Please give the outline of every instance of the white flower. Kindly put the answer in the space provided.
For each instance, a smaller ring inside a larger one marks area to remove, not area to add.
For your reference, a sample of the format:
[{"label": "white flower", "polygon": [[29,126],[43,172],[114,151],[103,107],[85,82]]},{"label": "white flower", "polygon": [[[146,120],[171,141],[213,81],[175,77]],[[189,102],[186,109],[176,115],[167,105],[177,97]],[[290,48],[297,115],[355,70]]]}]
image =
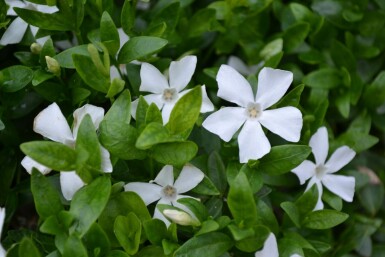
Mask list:
[{"label": "white flower", "polygon": [[[176,181],[174,183],[173,168],[171,165],[165,165],[154,180],[149,182],[151,183],[135,182],[129,183],[125,185],[125,191],[132,191],[138,194],[143,200],[146,205],[158,201],[158,204],[165,204],[172,205],[185,211],[194,217],[191,211],[183,205],[177,202],[178,199],[189,197],[190,196],[180,195],[194,188],[203,180],[204,176],[203,172],[191,165],[185,165]],[[168,226],[170,223],[156,207],[154,213],[154,217],[163,221]]]},{"label": "white flower", "polygon": [[[20,17],[16,17],[5,32],[0,40],[0,45],[4,45],[13,44],[19,43],[22,39],[29,25],[34,38],[37,35],[38,28],[27,23],[22,19]],[[12,9],[15,7],[38,11],[44,13],[49,13],[49,14],[57,12],[58,8],[55,6],[51,6],[36,4],[20,0],[5,0],[6,4],[10,6],[6,14],[12,16],[17,16],[16,12]],[[36,40],[39,44],[43,45],[49,36],[37,39]]]},{"label": "white flower", "polygon": [[259,69],[263,66],[264,62],[261,62],[255,65],[249,66],[244,63],[241,59],[235,56],[230,56],[227,64],[232,67],[236,70],[243,75],[247,76],[256,74]]},{"label": "white flower", "polygon": [[[0,238],[1,240],[1,236],[4,223],[5,217],[5,208],[0,207]],[[6,256],[6,252],[2,245],[1,244],[0,242],[0,257],[4,257]]]},{"label": "white flower", "polygon": [[285,93],[289,87],[293,79],[292,72],[269,68],[263,68],[258,76],[258,89],[254,98],[251,86],[245,78],[230,66],[226,65],[222,65],[219,70],[217,76],[217,80],[219,88],[217,95],[223,99],[236,104],[241,107],[225,107],[210,115],[203,123],[204,128],[217,135],[226,142],[230,140],[240,127],[242,127],[238,137],[240,162],[245,163],[251,159],[259,159],[270,151],[271,147],[269,142],[262,129],[261,125],[265,127],[272,132],[291,142],[297,142],[300,137],[300,133],[302,126],[302,114],[297,108],[289,106],[272,110],[265,110],[277,102]]},{"label": "white flower", "polygon": [[187,212],[175,210],[173,209],[166,209],[162,211],[163,215],[177,224],[185,226],[191,226],[189,225],[198,226],[200,225],[200,223],[197,219],[193,217],[189,214]]},{"label": "white flower", "polygon": [[[196,56],[186,56],[178,61],[171,62],[169,69],[169,80],[154,66],[148,63],[142,63],[141,70],[140,69],[141,84],[139,90],[154,93],[143,96],[148,103],[155,103],[162,112],[163,123],[166,124],[168,121],[172,110],[179,98],[186,94],[189,90],[182,91],[187,85],[191,79],[196,67],[197,60]],[[204,84],[202,87],[202,101],[201,112],[203,113],[213,111],[214,107],[207,95]],[[135,118],[136,110],[138,103],[138,99],[132,103],[131,110],[131,115]]]},{"label": "white flower", "polygon": [[346,146],[343,146],[337,149],[331,156],[327,162],[325,162],[328,154],[329,145],[328,138],[328,133],[326,127],[320,127],[317,131],[311,138],[309,144],[315,159],[315,163],[306,160],[300,164],[300,165],[291,171],[298,176],[301,185],[305,183],[305,181],[311,178],[307,186],[306,191],[315,184],[316,184],[319,194],[319,198],[315,208],[315,210],[323,209],[323,203],[321,199],[323,191],[322,184],[329,190],[340,197],[345,201],[350,202],[353,200],[355,184],[355,178],[353,177],[333,174],[342,168],[354,158],[355,152],[350,148]]},{"label": "white flower", "polygon": [[[272,233],[270,233],[268,237],[265,241],[264,246],[262,249],[263,250],[258,251],[255,253],[255,257],[279,257],[278,247],[275,235]],[[293,254],[289,256],[292,257],[302,257],[301,255],[297,254]]]},{"label": "white flower", "polygon": [[[62,143],[71,147],[75,145],[78,130],[82,120],[87,114],[89,114],[96,129],[98,127],[104,116],[104,110],[103,108],[87,104],[82,107],[75,110],[73,114],[74,119],[72,132],[67,122],[60,109],[56,103],[52,103],[37,115],[34,121],[34,125],[33,130],[45,137],[54,141]],[[60,182],[63,195],[67,200],[71,200],[76,191],[83,187],[84,183],[75,171],[67,171],[63,172],[60,172]],[[29,157],[27,156],[20,162],[27,172],[31,174],[33,166],[43,174],[50,173],[51,169],[38,163]],[[104,147],[100,146],[102,161],[101,168],[104,172],[108,173],[112,172],[112,166],[109,153]]]}]

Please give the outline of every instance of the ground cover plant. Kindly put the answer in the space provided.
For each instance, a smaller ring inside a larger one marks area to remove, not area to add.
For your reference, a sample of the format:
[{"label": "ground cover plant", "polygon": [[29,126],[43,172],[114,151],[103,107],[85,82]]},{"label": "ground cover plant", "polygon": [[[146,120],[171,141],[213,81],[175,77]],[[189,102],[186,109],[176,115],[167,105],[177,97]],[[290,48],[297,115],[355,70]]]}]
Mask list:
[{"label": "ground cover plant", "polygon": [[311,0],[303,1],[261,0],[141,0],[0,0],[0,256],[21,257],[116,257],[139,256],[212,257],[251,256],[262,257],[385,256],[384,192],[385,170],[385,2],[381,0]]}]

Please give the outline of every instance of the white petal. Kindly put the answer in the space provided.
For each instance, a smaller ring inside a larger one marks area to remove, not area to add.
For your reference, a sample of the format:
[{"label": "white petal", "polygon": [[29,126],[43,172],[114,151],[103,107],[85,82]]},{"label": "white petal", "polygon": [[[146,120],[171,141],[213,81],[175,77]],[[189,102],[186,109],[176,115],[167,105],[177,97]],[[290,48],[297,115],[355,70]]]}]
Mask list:
[{"label": "white petal", "polygon": [[227,64],[236,70],[243,75],[247,76],[252,74],[252,73],[249,67],[239,58],[235,56],[230,56]]},{"label": "white petal", "polygon": [[40,173],[42,173],[44,175],[48,174],[51,170],[51,169],[37,162],[31,158],[27,156],[25,156],[21,162],[21,164],[26,170],[30,175],[32,172],[33,167],[40,171]]},{"label": "white petal", "polygon": [[266,109],[276,103],[285,94],[293,80],[293,76],[292,72],[283,70],[269,68],[265,67],[260,72],[258,78],[258,87],[256,97],[256,102],[262,105],[262,109]]},{"label": "white petal", "polygon": [[18,16],[14,10],[13,11],[13,7],[25,8],[26,4],[22,1],[18,0],[5,0],[5,2],[8,6],[9,4],[9,8],[7,12],[7,15],[14,16]]},{"label": "white petal", "polygon": [[262,129],[261,125],[257,121],[253,121],[247,120],[244,125],[240,132],[238,137],[239,149],[239,158],[241,163],[247,163],[251,159],[258,159],[262,157],[270,151],[271,147],[269,142]]},{"label": "white petal", "polygon": [[53,103],[47,107],[43,110],[35,117],[34,122],[33,130],[38,133],[45,137],[57,142],[60,142],[64,144],[69,144],[67,143],[74,140],[72,133],[68,124],[60,109],[56,103]]},{"label": "white petal", "polygon": [[317,130],[317,131],[311,138],[309,144],[312,149],[313,154],[317,165],[324,165],[328,154],[329,146],[328,137],[328,133],[326,127],[322,127]]},{"label": "white petal", "polygon": [[327,173],[333,173],[339,170],[349,163],[354,157],[356,153],[350,148],[346,146],[342,146],[335,151],[326,163],[325,165],[328,168]]},{"label": "white petal", "polygon": [[213,104],[208,97],[206,90],[206,88],[204,84],[201,88],[202,90],[202,105],[200,111],[202,113],[210,112],[214,110],[214,106]]},{"label": "white petal", "polygon": [[81,179],[76,173],[75,171],[71,171],[69,172],[60,172],[60,180],[61,190],[63,195],[65,199],[69,201],[72,200],[74,194],[81,188],[85,185],[85,184]]},{"label": "white petal", "polygon": [[163,106],[162,111],[162,115],[163,123],[164,125],[168,123],[173,107],[174,109],[175,103],[167,103]]},{"label": "white petal", "polygon": [[153,218],[161,220],[165,223],[166,227],[170,227],[169,226],[171,223],[159,210],[157,206],[159,204],[166,204],[171,205],[171,202],[164,199],[161,199],[157,204],[155,208]]},{"label": "white petal", "polygon": [[0,45],[4,45],[13,44],[19,43],[22,39],[27,29],[28,25],[26,22],[19,17],[17,17],[9,26],[5,32],[0,40]]},{"label": "white petal", "polygon": [[82,107],[75,110],[73,114],[74,119],[73,124],[73,134],[75,139],[77,137],[77,133],[82,120],[88,113],[91,117],[91,119],[95,128],[97,129],[98,128],[100,123],[103,119],[104,115],[104,109],[90,104],[87,104]]},{"label": "white petal", "polygon": [[146,101],[150,106],[151,103],[155,103],[159,109],[163,109],[162,108],[164,104],[164,101],[162,97],[162,94],[149,94],[144,96],[143,96]]},{"label": "white petal", "polygon": [[185,88],[190,81],[194,73],[197,61],[197,57],[195,56],[185,56],[185,57],[178,61],[172,61],[170,65],[169,72],[169,82],[171,88],[174,88],[179,92]]},{"label": "white petal", "polygon": [[129,40],[129,36],[126,34],[122,28],[119,28],[117,29],[118,31],[120,42],[120,50],[124,44]]},{"label": "white petal", "polygon": [[100,144],[101,158],[101,168],[103,172],[107,173],[111,173],[113,171],[113,167],[110,159],[110,155],[109,151],[102,146]]},{"label": "white petal", "polygon": [[131,182],[133,183],[129,183],[124,186],[125,191],[131,191],[137,193],[142,199],[146,205],[150,205],[149,204],[158,200],[161,198],[161,193],[162,187],[158,185],[150,183],[136,182]]},{"label": "white petal", "polygon": [[302,116],[301,112],[297,108],[289,106],[290,107],[285,107],[277,109],[271,110],[265,110],[259,120],[262,125],[272,132],[278,135],[288,141],[293,142],[298,142],[300,138],[301,131],[303,123]]},{"label": "white petal", "polygon": [[130,109],[131,113],[131,115],[135,120],[136,118],[136,113],[139,101],[139,99],[137,99],[132,102],[131,103],[131,111]]},{"label": "white petal", "polygon": [[294,254],[290,255],[290,257],[303,257],[301,255],[297,254]]},{"label": "white petal", "polygon": [[32,33],[33,36],[35,37],[39,29],[38,27],[31,25],[30,24],[30,29]]},{"label": "white petal", "polygon": [[318,210],[320,210],[324,208],[324,205],[322,201],[323,187],[321,181],[315,176],[311,178],[305,190],[306,191],[310,189],[314,184],[316,184],[318,191],[318,199],[315,207],[313,211]]},{"label": "white petal", "polygon": [[322,182],[327,189],[343,199],[344,200],[348,202],[352,202],[354,194],[355,188],[355,178],[350,176],[337,175],[331,174],[327,174],[322,178]]},{"label": "white petal", "polygon": [[177,190],[178,194],[187,192],[188,191],[194,188],[202,181],[204,177],[204,173],[199,169],[196,167],[189,164],[188,164],[183,167],[183,168],[179,176],[176,180],[174,184],[174,186]]},{"label": "white petal", "polygon": [[36,42],[41,45],[44,45],[46,41],[50,38],[50,36],[46,36],[44,37],[43,37],[36,39]]},{"label": "white petal", "polygon": [[300,183],[301,185],[305,183],[309,178],[315,175],[316,166],[313,162],[306,160],[303,162],[298,166],[291,171],[296,174],[300,181]]},{"label": "white petal", "polygon": [[217,95],[221,98],[228,101],[235,103],[240,106],[245,107],[250,103],[254,102],[253,92],[251,87],[247,80],[233,68],[227,65],[221,65],[216,78],[218,85],[219,89]]},{"label": "white petal", "polygon": [[148,63],[143,63],[141,66],[140,74],[141,80],[141,84],[139,90],[158,94],[162,94],[164,90],[164,89],[169,88],[168,82],[164,76],[157,68],[152,65]]},{"label": "white petal", "polygon": [[275,235],[272,233],[270,233],[264,244],[263,249],[255,253],[255,257],[279,257],[278,247]]},{"label": "white petal", "polygon": [[2,245],[0,243],[0,257],[5,257],[6,256],[6,252]]},{"label": "white petal", "polygon": [[184,198],[189,198],[194,199],[198,201],[200,201],[200,199],[189,196],[183,195],[177,195],[177,196],[176,200],[172,201],[172,205],[186,212],[195,219],[198,220],[198,219],[192,211],[185,205],[179,203],[178,200]]},{"label": "white petal", "polygon": [[205,119],[202,125],[205,129],[219,136],[224,141],[228,142],[236,132],[242,125],[246,120],[245,109],[241,107],[225,107],[213,113]]},{"label": "white petal", "polygon": [[43,13],[51,14],[56,12],[60,10],[55,6],[51,6],[45,5],[35,4],[35,8],[39,11]]},{"label": "white petal", "polygon": [[119,74],[118,68],[115,68],[117,67],[113,65],[111,66],[110,67],[110,79],[113,80],[115,78],[120,78],[121,80],[120,72]]},{"label": "white petal", "polygon": [[0,239],[1,237],[2,231],[5,219],[6,213],[6,212],[5,208],[0,207]]},{"label": "white petal", "polygon": [[174,183],[173,167],[171,165],[167,165],[163,167],[154,180],[154,182],[163,187],[167,186],[168,185],[172,186]]}]

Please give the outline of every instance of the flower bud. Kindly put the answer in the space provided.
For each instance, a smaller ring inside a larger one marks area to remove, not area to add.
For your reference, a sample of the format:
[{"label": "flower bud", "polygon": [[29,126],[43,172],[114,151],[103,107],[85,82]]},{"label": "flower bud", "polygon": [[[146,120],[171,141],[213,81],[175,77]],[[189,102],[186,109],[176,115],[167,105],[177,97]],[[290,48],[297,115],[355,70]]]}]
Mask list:
[{"label": "flower bud", "polygon": [[30,47],[31,52],[34,54],[40,54],[41,50],[42,50],[42,46],[40,44],[36,43],[32,43]]},{"label": "flower bud", "polygon": [[59,63],[53,58],[49,56],[45,56],[46,61],[48,70],[52,73],[57,76],[60,76],[61,70]]},{"label": "flower bud", "polygon": [[162,211],[164,215],[165,216],[169,219],[177,224],[185,226],[189,226],[190,225],[195,226],[199,226],[200,224],[200,222],[187,213],[185,212],[172,209],[166,209]]}]

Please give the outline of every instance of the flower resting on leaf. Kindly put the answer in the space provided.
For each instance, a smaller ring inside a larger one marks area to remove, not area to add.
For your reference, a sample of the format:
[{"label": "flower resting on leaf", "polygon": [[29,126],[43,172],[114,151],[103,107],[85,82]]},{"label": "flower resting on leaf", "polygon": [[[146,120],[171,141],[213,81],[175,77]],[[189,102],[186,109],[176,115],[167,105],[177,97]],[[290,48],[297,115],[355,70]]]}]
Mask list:
[{"label": "flower resting on leaf", "polygon": [[[5,208],[0,207],[0,239],[1,241],[1,236],[4,223],[5,217]],[[4,257],[6,256],[6,252],[2,245],[1,244],[0,242],[0,257]]]},{"label": "flower resting on leaf", "polygon": [[[265,241],[263,248],[255,253],[255,257],[279,257],[278,247],[275,235],[272,233],[270,233],[268,237]],[[302,257],[301,255],[297,254],[293,254],[289,256],[292,257]]]},{"label": "flower resting on leaf", "polygon": [[301,185],[305,183],[306,180],[310,179],[306,189],[307,190],[316,184],[319,194],[318,201],[316,205],[315,210],[323,209],[323,203],[321,199],[323,191],[323,185],[330,191],[337,195],[347,202],[351,202],[353,200],[355,184],[355,178],[350,176],[336,175],[332,174],[338,171],[350,162],[355,157],[355,152],[350,148],[346,146],[339,147],[331,156],[326,163],[329,148],[328,135],[327,129],[324,127],[320,127],[317,131],[311,138],[309,144],[315,159],[315,163],[306,160],[300,164],[300,165],[291,171],[298,176]]},{"label": "flower resting on leaf", "polygon": [[[174,206],[185,211],[193,217],[195,217],[189,209],[176,201],[179,199],[188,197],[190,196],[180,195],[196,187],[204,178],[204,173],[197,168],[191,165],[185,165],[181,171],[180,175],[174,182],[173,169],[172,165],[165,165],[154,180],[149,183],[137,182],[132,182],[125,185],[125,191],[132,191],[138,194],[143,200],[146,205],[148,205],[156,201],[160,204],[166,204]],[[170,223],[164,215],[163,215],[156,206],[153,217],[162,220],[168,227]]]},{"label": "flower resting on leaf", "polygon": [[222,65],[219,70],[216,78],[219,85],[218,96],[225,100],[229,101],[238,105],[240,107],[225,107],[211,114],[202,124],[204,128],[217,135],[222,139],[227,142],[232,138],[239,128],[241,128],[238,138],[240,163],[245,163],[252,159],[259,159],[270,151],[271,147],[269,142],[262,129],[263,126],[272,132],[291,142],[297,142],[300,137],[300,133],[302,126],[302,114],[297,108],[289,106],[271,110],[266,109],[278,102],[288,89],[293,79],[292,72],[269,68],[263,68],[258,76],[258,89],[254,97],[251,86],[245,78],[234,69],[227,65]]},{"label": "flower resting on leaf", "polygon": [[[148,103],[155,103],[162,112],[163,123],[166,124],[168,121],[172,110],[179,98],[186,94],[189,90],[182,91],[187,85],[191,79],[196,67],[197,60],[196,56],[186,56],[178,61],[171,62],[169,69],[169,77],[168,79],[154,66],[148,63],[143,63],[140,70],[141,84],[139,90],[153,93],[143,96]],[[213,111],[214,107],[207,95],[204,84],[202,87],[202,101],[201,112],[203,113]],[[136,117],[136,111],[138,103],[138,99],[132,102],[131,111],[134,118]]]},{"label": "flower resting on leaf", "polygon": [[[46,108],[37,115],[34,121],[34,125],[33,130],[45,137],[54,141],[62,143],[71,147],[75,145],[78,130],[82,120],[87,114],[89,114],[95,127],[97,129],[104,116],[104,109],[93,105],[87,104],[82,107],[75,110],[73,114],[74,120],[72,132],[69,126],[59,107],[55,102]],[[60,184],[63,195],[67,200],[71,200],[76,191],[83,187],[84,183],[75,171],[60,172]],[[27,156],[20,162],[27,172],[31,174],[33,166],[43,174],[48,174],[51,170],[51,169],[35,161]],[[104,172],[108,173],[112,172],[112,166],[109,153],[104,147],[100,146],[101,155],[102,161],[101,168]]]},{"label": "flower resting on leaf", "polygon": [[[19,43],[22,39],[29,25],[34,38],[36,36],[38,29],[37,27],[30,25],[22,19],[20,17],[16,17],[12,22],[4,33],[0,41],[0,45],[4,45],[13,44]],[[12,9],[15,7],[38,11],[43,13],[47,13],[51,14],[57,12],[58,8],[55,6],[51,6],[36,4],[20,0],[5,0],[6,4],[10,6],[6,14],[12,16],[17,16],[16,12]],[[49,37],[48,36],[41,38],[35,40],[42,46]]]}]

